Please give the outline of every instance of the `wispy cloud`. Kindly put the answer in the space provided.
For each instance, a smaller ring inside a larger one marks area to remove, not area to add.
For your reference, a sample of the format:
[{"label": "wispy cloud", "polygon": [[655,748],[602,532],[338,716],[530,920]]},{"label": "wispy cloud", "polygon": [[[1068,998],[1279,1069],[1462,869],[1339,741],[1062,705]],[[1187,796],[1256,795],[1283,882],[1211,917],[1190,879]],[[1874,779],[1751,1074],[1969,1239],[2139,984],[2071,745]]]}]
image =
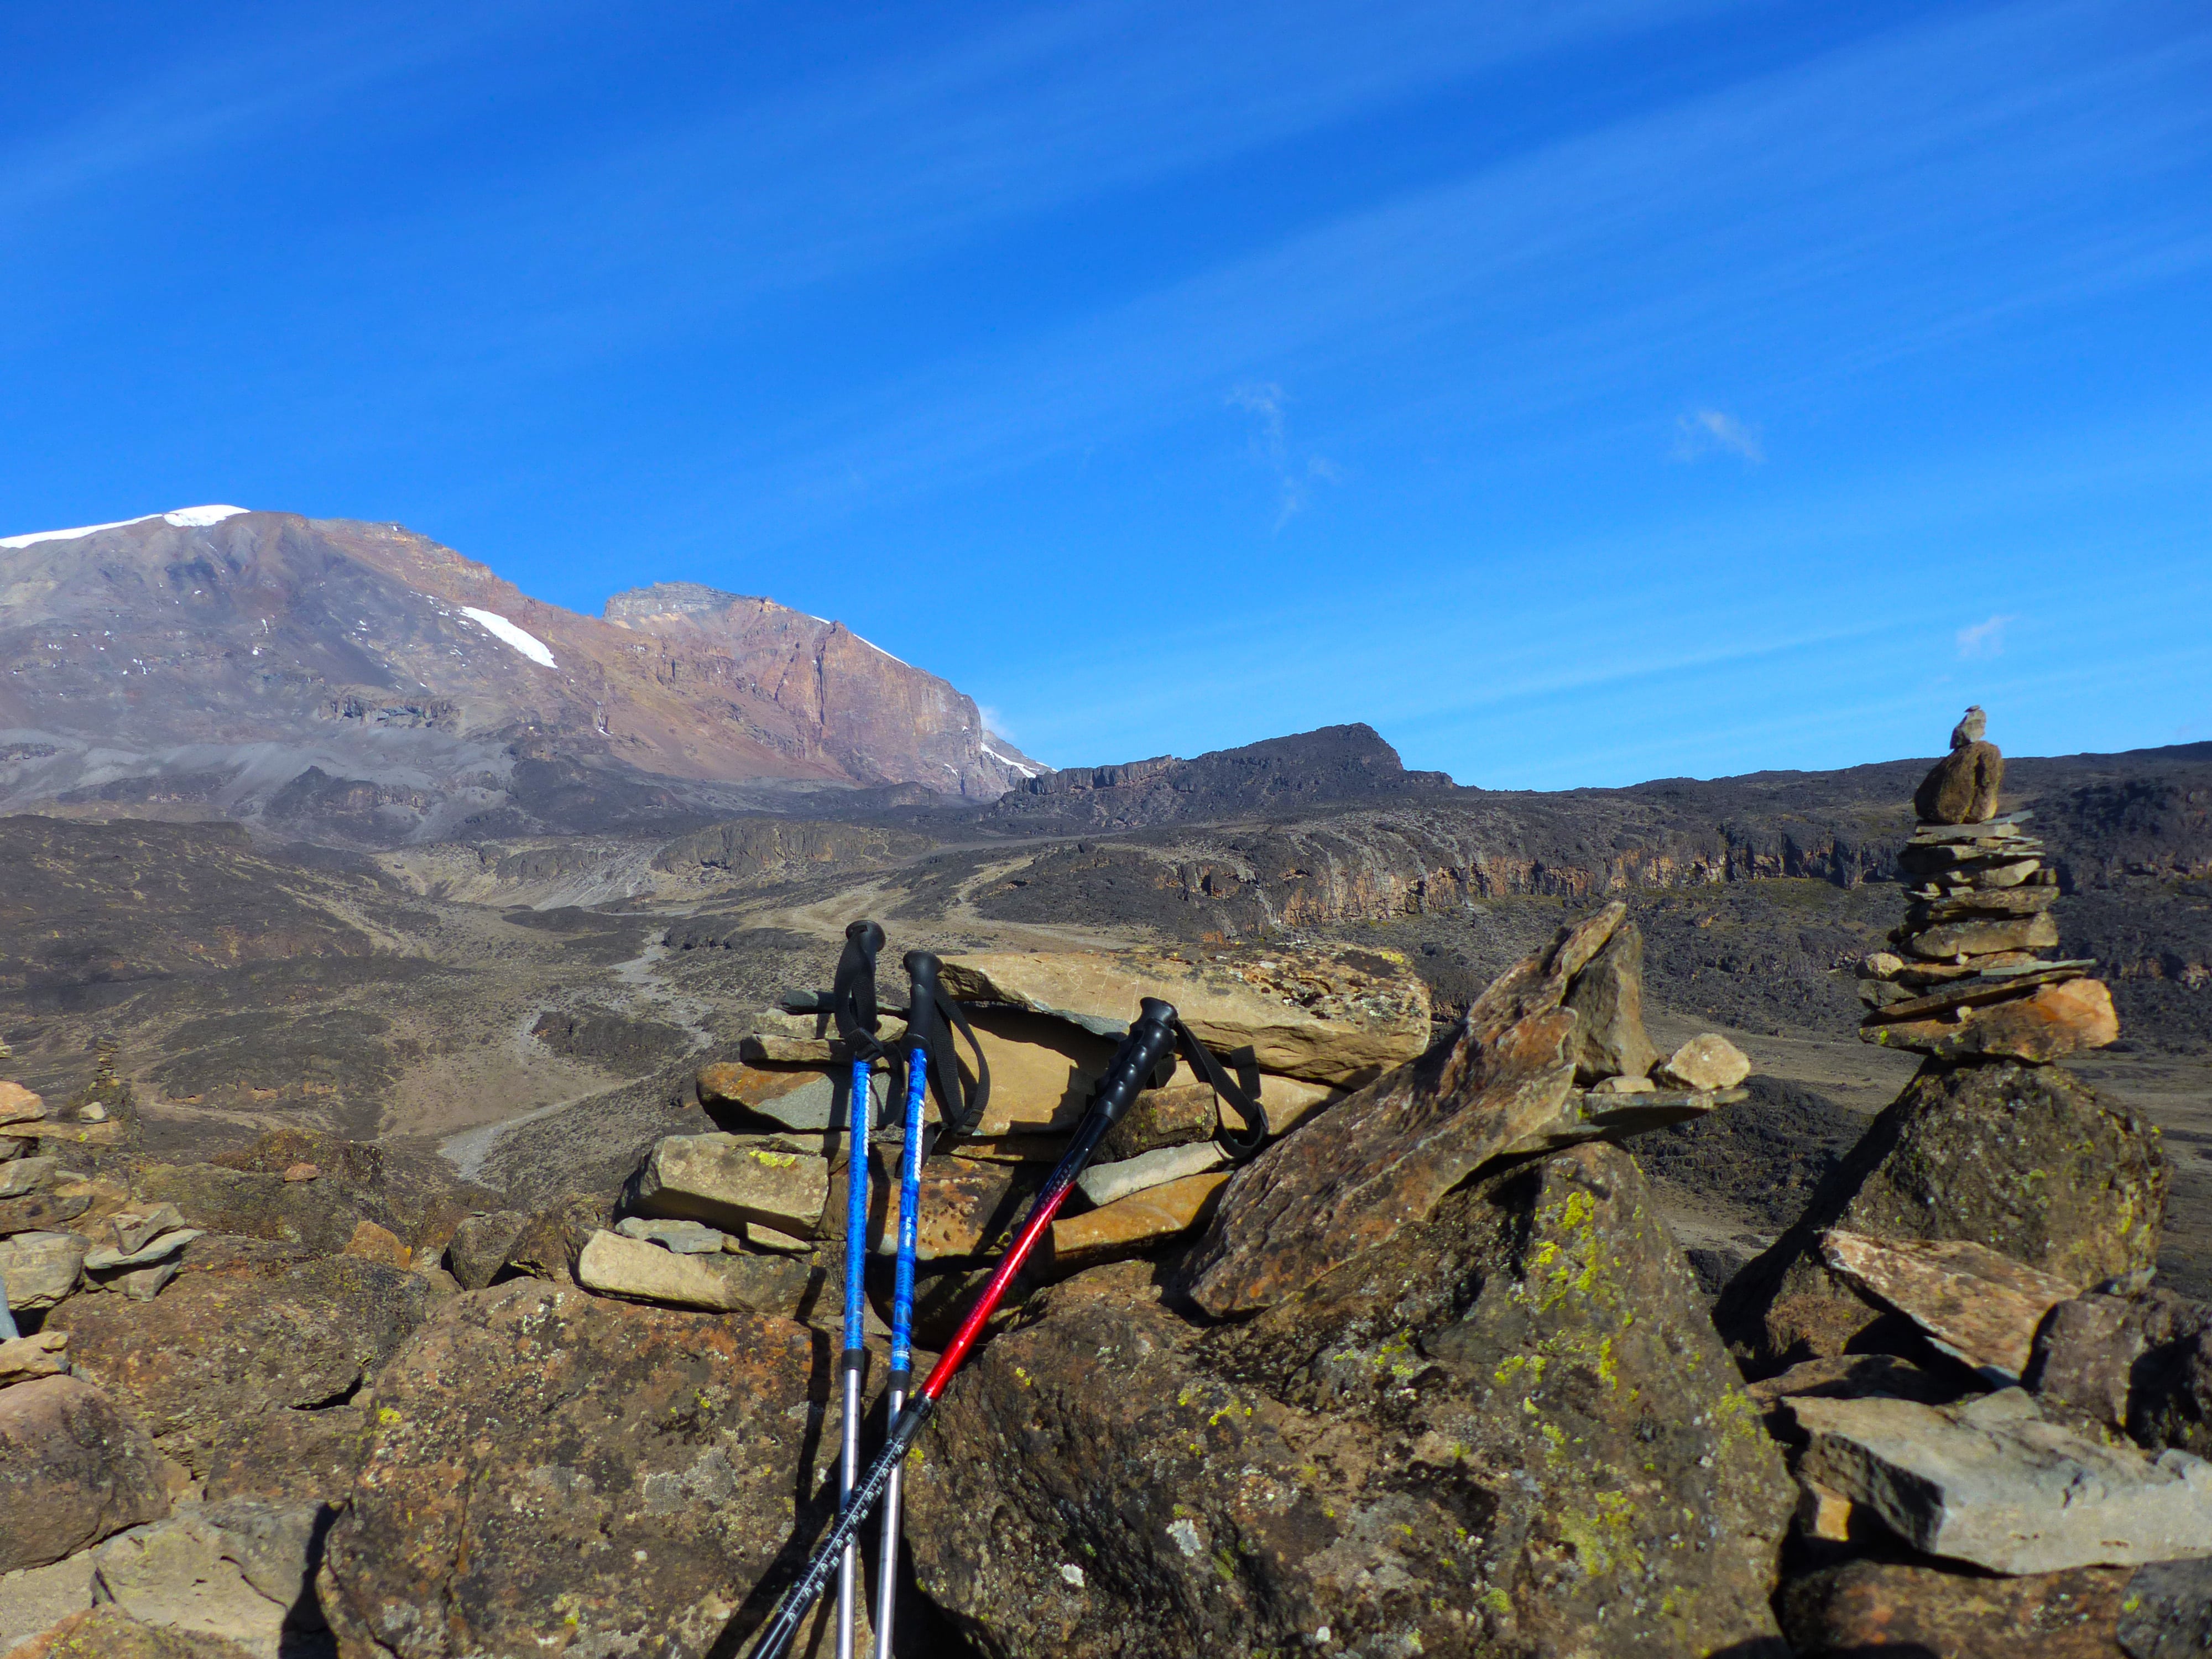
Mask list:
[{"label": "wispy cloud", "polygon": [[1279,509],[1273,528],[1279,532],[1307,503],[1312,483],[1341,483],[1342,471],[1323,456],[1297,453],[1291,440],[1285,410],[1290,399],[1279,385],[1269,382],[1241,386],[1230,393],[1229,405],[1246,410],[1255,418],[1250,445],[1255,459],[1275,475],[1281,491]]},{"label": "wispy cloud", "polygon": [[1984,621],[1959,629],[1955,636],[1958,657],[1968,660],[1993,659],[2002,653],[2006,626],[2018,617],[2008,615],[1995,615]]},{"label": "wispy cloud", "polygon": [[1678,417],[1674,456],[1678,461],[1695,461],[1723,449],[1735,454],[1750,465],[1763,465],[1766,459],[1759,429],[1720,410],[1706,408],[1686,413]]}]

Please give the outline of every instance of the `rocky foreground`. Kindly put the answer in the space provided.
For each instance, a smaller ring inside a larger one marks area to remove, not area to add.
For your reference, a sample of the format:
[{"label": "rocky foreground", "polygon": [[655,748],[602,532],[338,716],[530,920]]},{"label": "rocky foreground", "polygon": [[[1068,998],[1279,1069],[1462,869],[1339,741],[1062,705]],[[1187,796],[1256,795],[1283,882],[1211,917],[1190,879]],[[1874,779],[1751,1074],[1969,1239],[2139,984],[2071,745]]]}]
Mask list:
[{"label": "rocky foreground", "polygon": [[[980,1356],[951,1387],[911,1470],[900,1650],[915,1654],[1788,1655],[2203,1653],[2212,1629],[2212,1310],[2150,1282],[2167,1170],[2154,1134],[2054,1063],[2049,1019],[2010,1029],[1984,1012],[2089,980],[1965,958],[1981,991],[1925,1015],[1925,1065],[1780,1240],[1708,1305],[1627,1144],[1641,1131],[1738,1104],[1746,1061],[1714,1037],[1662,1057],[1643,1031],[1639,937],[1613,905],[1564,930],[1434,1035],[1420,982],[1372,955],[1232,962],[1001,955],[948,962],[946,980],[975,1012],[994,1073],[993,1117],[932,1170],[923,1252],[925,1339],[946,1322],[1057,1150],[1140,986],[1176,997],[1207,1041],[1255,1048],[1274,1139],[1255,1162],[1228,1165],[1211,1095],[1182,1075],[1141,1097]],[[133,1150],[127,1098],[113,1086],[63,1105],[0,1087],[0,1273],[22,1334],[0,1344],[0,1641],[19,1655],[736,1656],[834,1502],[835,1225],[854,1164],[836,1131],[844,1054],[796,1013],[698,1080],[720,1132],[664,1139],[622,1189],[526,1212],[365,1146],[281,1133],[217,1165],[158,1163]],[[1951,920],[1916,911],[1900,940],[1912,963],[1936,963],[1924,934]],[[871,1157],[879,1234],[895,1143]],[[2066,1027],[2075,1047],[2110,1039],[2094,1018]]]}]

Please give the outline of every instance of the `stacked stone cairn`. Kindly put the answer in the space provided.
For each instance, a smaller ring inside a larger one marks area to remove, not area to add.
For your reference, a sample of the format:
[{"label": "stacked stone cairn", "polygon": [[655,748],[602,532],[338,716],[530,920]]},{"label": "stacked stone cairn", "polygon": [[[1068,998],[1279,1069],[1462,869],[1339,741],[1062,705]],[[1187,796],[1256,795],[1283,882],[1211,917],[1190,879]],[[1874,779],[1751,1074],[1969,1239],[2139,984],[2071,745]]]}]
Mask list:
[{"label": "stacked stone cairn", "polygon": [[1996,747],[1983,739],[1984,715],[1977,707],[1954,730],[1951,753],[1928,775],[1914,797],[1918,823],[1899,859],[1911,903],[1905,923],[1890,936],[1896,950],[1870,954],[1861,964],[1863,999],[1870,1007],[1860,1028],[1863,1041],[1953,1060],[1977,1054],[2043,1063],[2115,1041],[2118,1028],[2108,988],[2092,976],[2094,959],[2049,960],[2037,954],[2059,943],[2051,908],[2059,894],[2057,873],[2043,863],[2044,846],[2021,828],[2031,814],[1997,812],[2003,760]]},{"label": "stacked stone cairn", "polygon": [[1922,1067],[1778,1242],[1725,1287],[1715,1312],[1799,1481],[1801,1506],[1776,1605],[1799,1655],[1898,1650],[1960,1656],[2010,1652],[2141,1659],[2212,1650],[2212,1305],[2153,1285],[2168,1171],[2154,1131],[2057,1063],[2118,1036],[2110,995],[2087,960],[2048,960],[2057,887],[2020,813],[1998,812],[2002,762],[1974,708],[1915,797],[1917,825],[1900,860],[1911,905],[1888,951],[1865,959],[1866,1041],[1924,1054]]},{"label": "stacked stone cairn", "polygon": [[[1288,947],[1204,957],[1151,952],[988,952],[945,958],[943,983],[963,1005],[991,1068],[988,1106],[975,1133],[925,1165],[920,1224],[917,1328],[925,1340],[939,1334],[1065,1147],[1142,996],[1165,997],[1217,1053],[1253,1048],[1271,1135],[1280,1136],[1424,1052],[1434,1036],[1427,987],[1401,959],[1374,951]],[[735,1060],[706,1065],[696,1079],[699,1100],[722,1130],[664,1139],[627,1187],[618,1221],[593,1233],[577,1260],[579,1282],[606,1293],[684,1306],[832,1316],[845,1193],[850,1061],[810,993],[762,1014]],[[1210,1088],[1180,1059],[1172,1079],[1144,1094],[1103,1144],[1034,1262],[1036,1283],[1173,1246],[1207,1224],[1233,1170],[1217,1141],[1222,1109]],[[1583,1035],[1568,1115],[1550,1145],[1677,1122],[1735,1098],[1750,1063],[1721,1036],[1704,1035],[1663,1057],[1645,1036],[1641,1011],[1641,939],[1626,923],[1574,987]],[[888,1061],[872,1072],[880,1125],[871,1143],[871,1250],[885,1259],[895,1248],[895,1199],[902,1144]],[[879,1035],[896,1051],[904,1029],[894,1013]]]}]

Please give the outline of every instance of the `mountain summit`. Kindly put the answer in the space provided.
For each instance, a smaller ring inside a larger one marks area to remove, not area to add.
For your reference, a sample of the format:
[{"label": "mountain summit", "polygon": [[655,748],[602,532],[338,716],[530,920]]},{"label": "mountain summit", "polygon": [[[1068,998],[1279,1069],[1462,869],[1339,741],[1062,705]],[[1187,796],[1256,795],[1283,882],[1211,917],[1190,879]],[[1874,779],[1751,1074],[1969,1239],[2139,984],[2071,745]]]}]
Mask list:
[{"label": "mountain summit", "polygon": [[532,599],[481,564],[398,526],[210,507],[0,540],[0,809],[243,819],[291,836],[379,847],[444,838],[608,828],[624,822],[794,804],[792,793],[904,786],[915,799],[988,799],[1044,769],[987,732],[973,700],[830,623],[763,600],[677,583],[618,595],[599,620]]}]

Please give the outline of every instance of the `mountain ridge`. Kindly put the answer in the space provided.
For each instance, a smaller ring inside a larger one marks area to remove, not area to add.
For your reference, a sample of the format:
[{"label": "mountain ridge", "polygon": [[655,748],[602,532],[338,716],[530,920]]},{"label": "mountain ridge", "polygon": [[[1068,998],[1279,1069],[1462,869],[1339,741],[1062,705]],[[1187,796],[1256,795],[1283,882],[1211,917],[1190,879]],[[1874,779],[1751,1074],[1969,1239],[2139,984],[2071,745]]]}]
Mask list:
[{"label": "mountain ridge", "polygon": [[927,789],[933,797],[988,800],[1037,766],[984,727],[974,702],[946,683],[860,641],[846,628],[761,600],[748,636],[690,623],[588,617],[530,597],[486,566],[401,526],[228,508],[181,509],[104,526],[7,538],[0,556],[0,807],[263,821],[294,837],[380,847],[454,836],[595,829],[639,817],[702,822],[805,793]]}]

